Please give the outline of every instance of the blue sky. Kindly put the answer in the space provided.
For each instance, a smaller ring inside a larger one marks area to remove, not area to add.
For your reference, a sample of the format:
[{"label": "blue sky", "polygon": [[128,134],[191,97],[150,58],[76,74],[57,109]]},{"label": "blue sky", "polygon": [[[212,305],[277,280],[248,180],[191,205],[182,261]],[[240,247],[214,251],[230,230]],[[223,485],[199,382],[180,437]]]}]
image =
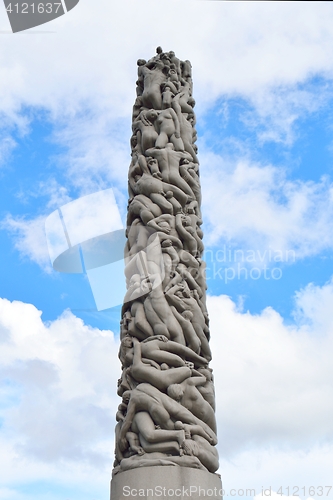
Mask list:
[{"label": "blue sky", "polygon": [[[332,394],[333,302],[333,139],[332,116],[333,86],[333,11],[331,3],[299,2],[186,2],[173,0],[162,15],[153,1],[112,3],[101,0],[98,11],[93,0],[82,0],[74,10],[49,24],[50,33],[10,34],[5,11],[0,9],[1,36],[0,61],[0,181],[2,187],[0,201],[0,396],[0,498],[14,500],[46,499],[50,500],[107,499],[113,456],[114,413],[119,403],[114,391],[121,369],[117,358],[120,306],[98,312],[86,274],[58,274],[51,267],[44,230],[45,220],[52,212],[74,200],[112,187],[123,222],[126,214],[131,108],[135,99],[136,59],[152,57],[157,44],[192,62],[203,197],[203,210],[212,344],[213,348],[222,477],[225,488],[255,488],[259,499],[261,487],[318,486],[331,482],[330,464],[333,459]],[[145,29],[138,28],[137,19],[141,19]],[[308,492],[302,498],[317,497]]]}]

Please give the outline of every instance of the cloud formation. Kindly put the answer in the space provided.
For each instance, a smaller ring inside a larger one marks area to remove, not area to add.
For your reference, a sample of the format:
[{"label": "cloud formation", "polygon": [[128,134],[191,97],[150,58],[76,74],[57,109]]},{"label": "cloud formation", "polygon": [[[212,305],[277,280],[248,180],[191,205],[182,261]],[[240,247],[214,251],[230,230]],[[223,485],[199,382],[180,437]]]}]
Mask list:
[{"label": "cloud formation", "polygon": [[[296,322],[288,325],[284,324],[282,317],[270,307],[256,315],[241,311],[227,296],[209,297],[208,304],[211,320],[212,345],[217,403],[217,410],[222,474],[226,474],[228,487],[256,484],[277,485],[282,476],[286,482],[292,470],[297,481],[306,480],[303,469],[309,469],[310,480],[324,480],[327,467],[317,471],[310,471],[312,463],[325,463],[324,457],[333,457],[333,398],[331,353],[333,345],[331,307],[333,296],[333,280],[322,287],[309,286],[298,292],[295,298]],[[53,475],[58,471],[60,481],[69,478],[61,468],[67,463],[75,463],[77,477],[97,466],[106,475],[111,465],[114,415],[119,398],[115,394],[116,381],[121,371],[117,357],[118,343],[111,332],[89,327],[67,311],[58,320],[45,324],[41,321],[40,312],[32,305],[0,299],[0,339],[2,346],[0,357],[3,401],[1,439],[4,452],[8,458],[6,468],[9,479],[15,476],[17,456],[22,462],[30,461],[30,471],[36,479],[42,477],[35,465],[42,464],[42,475]],[[5,461],[2,453],[0,462]]]},{"label": "cloud formation", "polygon": [[111,331],[103,331],[84,325],[82,321],[66,311],[58,320],[46,325],[40,320],[41,313],[32,305],[0,299],[1,316],[0,335],[2,347],[0,357],[2,386],[5,394],[5,405],[1,412],[4,423],[2,429],[2,436],[9,437],[14,450],[21,456],[42,462],[55,464],[65,461],[88,463],[90,467],[103,467],[111,463],[114,416],[116,401],[116,382],[119,371],[117,360],[117,344]]},{"label": "cloud formation", "polygon": [[[287,4],[243,4],[220,2],[180,2],[173,0],[163,12],[163,23],[160,22],[160,14],[152,0],[112,4],[107,0],[102,0],[92,14],[91,5],[82,2],[73,11],[49,24],[56,33],[42,34],[21,34],[2,37],[3,49],[1,57],[0,110],[4,117],[3,123],[11,123],[25,134],[28,130],[27,124],[40,109],[56,127],[56,139],[68,152],[61,157],[61,163],[72,183],[85,194],[105,187],[105,182],[124,182],[128,161],[128,141],[130,133],[130,111],[135,98],[136,58],[151,57],[157,45],[161,44],[166,50],[174,49],[179,58],[189,58],[193,65],[198,117],[213,104],[217,98],[239,96],[249,100],[258,111],[259,121],[264,127],[260,134],[261,140],[292,141],[294,121],[301,109],[313,109],[323,97],[299,88],[299,84],[317,74],[331,80],[333,36],[331,30],[332,6],[328,3]],[[0,24],[3,30],[9,25],[3,8],[0,12]],[[137,18],[143,20],[144,37],[137,37]],[[34,110],[29,116],[25,115],[27,107]],[[171,25],[173,34],[170,48],[170,33]],[[195,26],[196,36],[190,36]],[[186,18],[186,29],[182,23]]]},{"label": "cloud formation", "polygon": [[202,169],[205,173],[202,179],[203,191],[203,209],[208,230],[206,234],[208,244],[217,246],[227,242],[246,250],[250,249],[264,251],[270,249],[283,252],[293,250],[298,258],[312,256],[333,247],[333,189],[330,180],[324,177],[318,182],[287,179],[286,171],[273,165],[257,163],[245,157],[227,161],[219,155],[207,151],[202,157]]},{"label": "cloud formation", "polygon": [[227,458],[244,452],[247,448],[266,447],[277,448],[283,451],[290,449],[304,451],[323,444],[333,445],[333,387],[331,383],[333,372],[331,357],[333,345],[331,306],[333,295],[333,281],[321,287],[310,285],[297,293],[295,298],[296,322],[287,326],[280,315],[269,307],[256,316],[238,309],[228,296],[209,297],[208,304],[211,319],[212,339],[212,351],[215,356],[215,382],[217,389],[217,409],[222,456]]}]

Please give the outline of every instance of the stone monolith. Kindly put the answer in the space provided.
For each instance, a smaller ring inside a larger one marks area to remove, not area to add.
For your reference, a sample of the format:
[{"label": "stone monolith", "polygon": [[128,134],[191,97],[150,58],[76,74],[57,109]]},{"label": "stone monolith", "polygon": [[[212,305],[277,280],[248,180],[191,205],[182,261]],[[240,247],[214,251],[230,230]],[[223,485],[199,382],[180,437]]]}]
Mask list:
[{"label": "stone monolith", "polygon": [[147,61],[142,59],[137,60],[138,76],[132,122],[131,155],[128,183],[129,194],[125,256],[127,289],[122,310],[119,357],[122,365],[122,374],[118,384],[118,394],[122,399],[116,415],[115,444],[115,458],[111,488],[111,500],[119,500],[136,496],[143,498],[221,498],[221,479],[216,473],[219,466],[217,448],[214,382],[209,363],[211,359],[209,321],[206,306],[205,264],[202,259],[203,255],[200,175],[197,153],[191,62],[178,59],[174,52],[165,52],[158,46],[155,57]]}]

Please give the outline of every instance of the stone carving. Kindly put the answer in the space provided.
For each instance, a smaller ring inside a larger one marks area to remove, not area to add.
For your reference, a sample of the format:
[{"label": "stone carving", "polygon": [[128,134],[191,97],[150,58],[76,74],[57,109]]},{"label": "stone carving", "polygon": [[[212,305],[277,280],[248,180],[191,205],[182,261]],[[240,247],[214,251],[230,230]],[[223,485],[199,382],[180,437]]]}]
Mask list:
[{"label": "stone carving", "polygon": [[122,310],[120,357],[123,372],[118,384],[118,393],[122,398],[117,414],[114,474],[140,467],[168,465],[198,469],[215,472],[218,467],[215,409],[215,397],[212,371],[208,366],[211,356],[209,344],[209,323],[205,299],[206,294],[205,265],[201,258],[203,250],[201,223],[201,191],[197,153],[191,65],[189,61],[180,61],[172,51],[166,53],[158,46],[155,56],[148,61],[138,59],[137,97],[133,109],[132,161],[129,170],[129,197],[127,227],[127,244],[125,249],[127,289]]}]

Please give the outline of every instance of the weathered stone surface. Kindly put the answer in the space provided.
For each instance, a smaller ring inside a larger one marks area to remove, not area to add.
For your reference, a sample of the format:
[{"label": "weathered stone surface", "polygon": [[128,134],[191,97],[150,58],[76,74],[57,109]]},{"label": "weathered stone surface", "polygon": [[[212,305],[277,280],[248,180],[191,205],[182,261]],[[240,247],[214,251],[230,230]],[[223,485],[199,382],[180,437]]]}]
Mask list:
[{"label": "weathered stone surface", "polygon": [[[123,398],[117,413],[115,460],[113,472],[116,498],[126,477],[131,477],[130,486],[135,485],[136,478],[148,486],[150,479],[155,485],[164,478],[167,486],[187,484],[196,478],[194,485],[201,485],[220,480],[213,474],[218,468],[214,386],[212,372],[208,365],[211,358],[209,343],[209,322],[206,306],[205,266],[203,260],[200,175],[197,155],[194,106],[195,102],[192,95],[192,73],[190,61],[180,61],[173,52],[165,52],[158,46],[156,55],[148,61],[138,60],[137,96],[133,110],[132,160],[129,169],[129,193],[125,274],[128,288],[122,309],[120,358],[122,366],[122,375],[118,385],[118,395]],[[171,476],[165,478],[166,471]]]},{"label": "weathered stone surface", "polygon": [[131,500],[136,497],[143,500],[168,499],[175,499],[183,500],[187,499],[196,500],[221,500],[222,496],[222,485],[220,477],[218,475],[195,469],[171,466],[157,466],[145,468],[134,469],[115,476],[112,481],[111,500]]}]

